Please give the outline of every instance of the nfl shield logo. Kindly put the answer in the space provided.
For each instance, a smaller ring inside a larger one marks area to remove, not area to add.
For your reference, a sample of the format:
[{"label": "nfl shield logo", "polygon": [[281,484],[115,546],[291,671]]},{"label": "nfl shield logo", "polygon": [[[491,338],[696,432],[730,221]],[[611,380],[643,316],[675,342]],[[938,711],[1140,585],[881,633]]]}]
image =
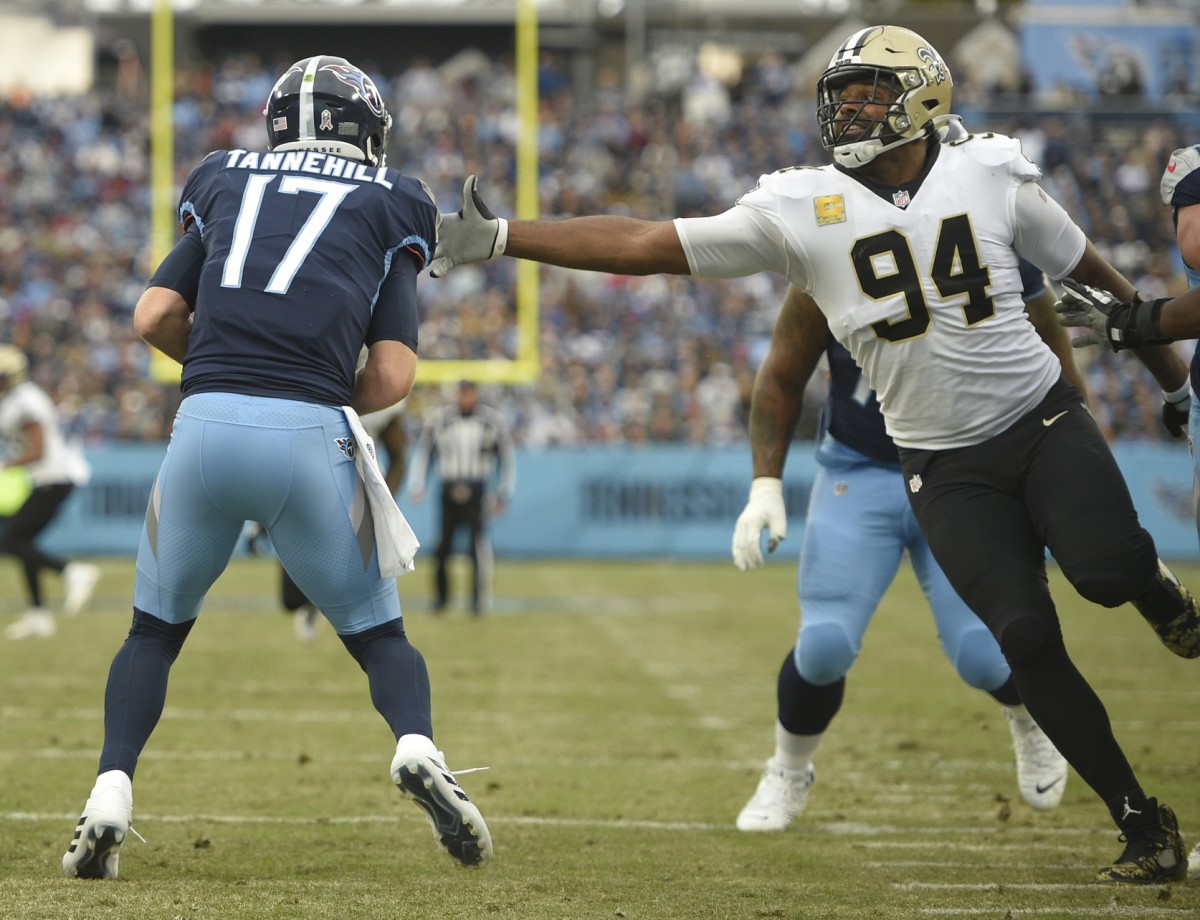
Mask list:
[{"label": "nfl shield logo", "polygon": [[900,208],[906,208],[910,202],[910,193],[906,190],[902,189],[895,192],[892,197],[895,205]]},{"label": "nfl shield logo", "polygon": [[919,492],[923,484],[923,482],[919,474],[914,474],[909,481],[910,492],[915,493]]}]

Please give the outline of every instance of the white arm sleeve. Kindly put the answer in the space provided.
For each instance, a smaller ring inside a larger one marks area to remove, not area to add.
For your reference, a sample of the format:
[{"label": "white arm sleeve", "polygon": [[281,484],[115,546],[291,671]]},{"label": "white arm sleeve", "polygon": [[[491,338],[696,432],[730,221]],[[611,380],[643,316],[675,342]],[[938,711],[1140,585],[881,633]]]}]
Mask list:
[{"label": "white arm sleeve", "polygon": [[787,277],[789,262],[785,242],[780,231],[765,214],[755,208],[740,204],[718,215],[701,218],[676,218],[674,223],[689,264],[690,273],[695,276],[714,278],[735,278],[770,270]]},{"label": "white arm sleeve", "polygon": [[1015,218],[1014,247],[1018,254],[1040,268],[1055,281],[1062,279],[1077,265],[1085,250],[1087,241],[1086,236],[1061,206],[1051,198],[1034,181],[1025,181],[1017,188],[1014,204]]}]

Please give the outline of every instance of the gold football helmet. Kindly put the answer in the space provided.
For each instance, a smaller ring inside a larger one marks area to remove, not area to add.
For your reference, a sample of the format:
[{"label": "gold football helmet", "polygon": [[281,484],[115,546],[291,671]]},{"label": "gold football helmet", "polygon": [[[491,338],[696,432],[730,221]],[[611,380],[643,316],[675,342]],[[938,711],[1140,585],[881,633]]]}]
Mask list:
[{"label": "gold football helmet", "polygon": [[24,352],[15,346],[7,344],[0,344],[0,392],[4,392],[22,382],[27,378],[28,362]]},{"label": "gold football helmet", "polygon": [[[953,81],[947,66],[933,46],[913,31],[897,26],[872,26],[854,33],[839,47],[818,82],[818,119],[823,147],[843,166],[856,169],[869,163],[882,152],[930,134],[950,116]],[[842,90],[850,84],[863,84],[872,88],[868,99],[886,106],[881,118],[868,118],[862,105],[843,105]]]}]

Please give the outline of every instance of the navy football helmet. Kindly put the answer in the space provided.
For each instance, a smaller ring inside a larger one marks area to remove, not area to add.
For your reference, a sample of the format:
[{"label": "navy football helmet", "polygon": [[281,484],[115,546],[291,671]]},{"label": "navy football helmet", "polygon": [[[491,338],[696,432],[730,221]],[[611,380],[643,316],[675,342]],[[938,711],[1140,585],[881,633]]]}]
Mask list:
[{"label": "navy football helmet", "polygon": [[385,150],[392,122],[379,91],[369,76],[343,58],[323,55],[304,59],[292,65],[277,81],[264,108],[270,150],[313,150],[363,160],[374,166],[386,166]]}]

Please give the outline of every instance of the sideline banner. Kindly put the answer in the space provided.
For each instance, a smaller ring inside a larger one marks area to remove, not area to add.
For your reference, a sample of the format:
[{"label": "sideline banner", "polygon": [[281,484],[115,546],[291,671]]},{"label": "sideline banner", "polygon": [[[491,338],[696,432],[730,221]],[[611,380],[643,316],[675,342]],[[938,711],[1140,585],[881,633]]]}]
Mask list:
[{"label": "sideline banner", "polygon": [[[512,557],[678,558],[728,560],[734,522],[744,506],[751,478],[749,447],[699,448],[686,445],[648,445],[644,446],[572,447],[517,452],[517,491],[506,513],[493,522],[496,555]],[[87,450],[94,472],[89,486],[74,493],[43,539],[47,550],[68,555],[135,556],[150,491],[166,444],[112,444]],[[1192,508],[1192,467],[1186,448],[1175,444],[1121,444],[1114,451],[1128,481],[1143,524],[1152,532],[1164,559],[1200,560],[1200,550]],[[795,563],[802,539],[808,498],[815,471],[814,444],[800,442],[792,447],[784,480],[790,536],[769,559]],[[438,482],[431,481],[425,502],[416,505],[402,491],[398,502],[422,544],[416,567],[428,565],[438,540]]]}]

